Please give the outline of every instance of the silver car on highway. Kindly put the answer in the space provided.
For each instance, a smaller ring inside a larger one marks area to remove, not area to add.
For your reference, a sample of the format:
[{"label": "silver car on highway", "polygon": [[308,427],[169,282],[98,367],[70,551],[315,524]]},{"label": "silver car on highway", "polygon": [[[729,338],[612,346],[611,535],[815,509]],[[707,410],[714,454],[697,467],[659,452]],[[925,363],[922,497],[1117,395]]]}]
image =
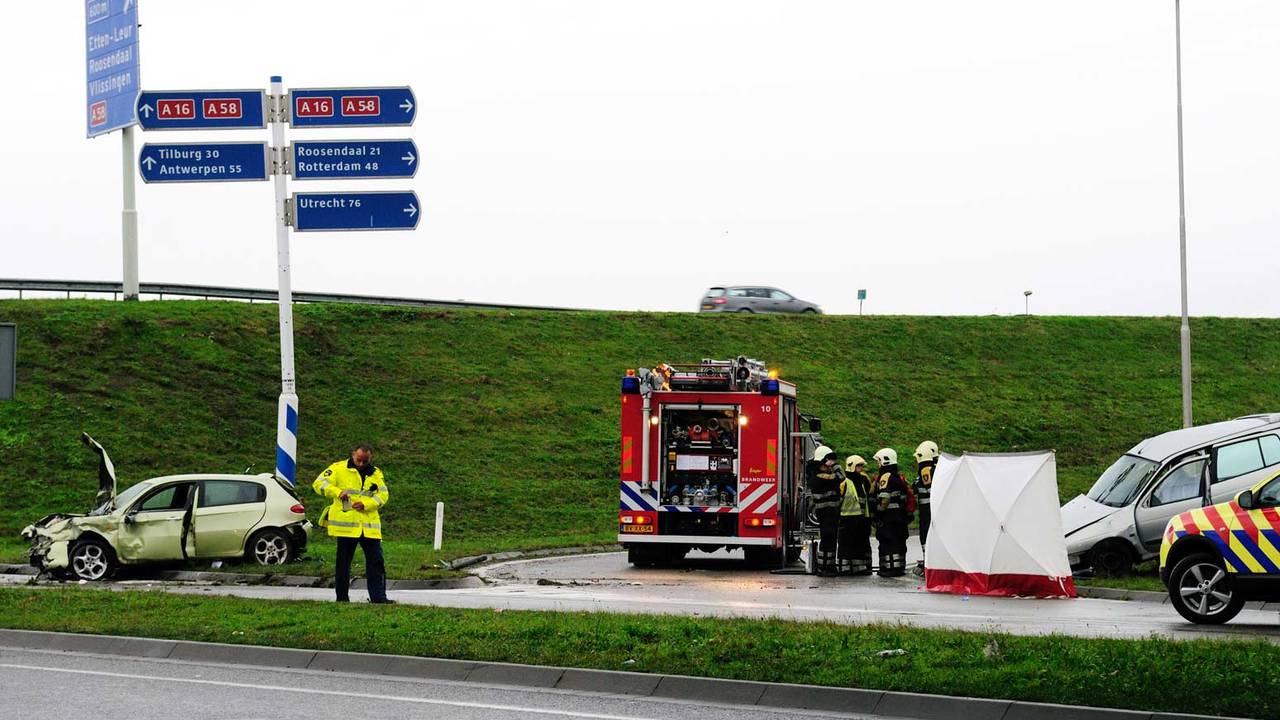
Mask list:
[{"label": "silver car on highway", "polygon": [[1077,496],[1061,508],[1068,553],[1073,568],[1089,567],[1108,573],[1124,572],[1136,563],[1157,557],[1165,528],[1171,518],[1187,510],[1228,501],[1280,467],[1280,413],[1245,416],[1231,420],[1163,433],[1138,443],[1103,473],[1086,495]]},{"label": "silver car on highway", "polygon": [[776,313],[790,313],[819,314],[823,311],[818,305],[798,298],[777,288],[762,286],[717,286],[709,289],[698,305],[701,312]]}]

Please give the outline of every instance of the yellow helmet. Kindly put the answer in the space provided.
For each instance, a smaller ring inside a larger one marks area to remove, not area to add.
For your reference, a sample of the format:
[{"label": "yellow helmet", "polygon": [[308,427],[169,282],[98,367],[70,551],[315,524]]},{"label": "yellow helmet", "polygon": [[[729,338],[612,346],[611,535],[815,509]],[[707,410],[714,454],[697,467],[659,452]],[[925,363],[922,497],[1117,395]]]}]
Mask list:
[{"label": "yellow helmet", "polygon": [[937,443],[927,440],[920,443],[916,449],[914,454],[917,462],[921,462],[935,460],[939,457],[939,449]]},{"label": "yellow helmet", "polygon": [[875,459],[880,466],[892,465],[896,465],[898,461],[897,454],[895,450],[891,448],[883,448],[875,453]]},{"label": "yellow helmet", "polygon": [[845,459],[845,470],[848,472],[856,472],[857,466],[861,465],[865,466],[866,462],[865,459],[858,455],[851,455]]},{"label": "yellow helmet", "polygon": [[813,460],[817,462],[825,461],[826,458],[835,452],[831,448],[824,445],[820,445],[814,450]]}]

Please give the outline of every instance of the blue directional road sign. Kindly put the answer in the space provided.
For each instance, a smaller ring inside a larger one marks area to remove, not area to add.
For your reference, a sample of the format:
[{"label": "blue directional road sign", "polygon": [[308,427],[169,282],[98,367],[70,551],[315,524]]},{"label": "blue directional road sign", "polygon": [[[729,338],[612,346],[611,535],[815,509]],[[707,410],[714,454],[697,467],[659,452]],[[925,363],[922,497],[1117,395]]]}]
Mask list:
[{"label": "blue directional road sign", "polygon": [[289,95],[289,118],[292,127],[323,127],[412,125],[416,114],[416,106],[413,93],[409,87],[368,87],[364,88],[331,88],[291,89]]},{"label": "blue directional road sign", "polygon": [[421,214],[417,197],[414,192],[373,192],[351,193],[334,192],[330,193],[298,193],[293,195],[293,221],[296,231],[356,231],[379,230],[410,230],[416,227]]},{"label": "blue directional road sign", "polygon": [[266,124],[266,97],[264,91],[260,90],[211,90],[143,91],[137,97],[136,107],[140,125],[147,130],[186,130],[264,128]]},{"label": "blue directional road sign", "polygon": [[91,137],[136,124],[134,100],[140,88],[140,67],[138,33],[138,9],[136,0],[86,0],[86,66],[87,74],[86,111],[87,135]]},{"label": "blue directional road sign", "polygon": [[397,140],[294,141],[292,148],[292,174],[296,180],[323,179],[406,178],[415,176],[418,165],[417,149],[413,140]]},{"label": "blue directional road sign", "polygon": [[237,142],[233,143],[203,143],[145,144],[140,152],[139,164],[144,181],[150,183],[189,182],[252,181],[266,180],[268,176],[269,152],[266,142]]}]

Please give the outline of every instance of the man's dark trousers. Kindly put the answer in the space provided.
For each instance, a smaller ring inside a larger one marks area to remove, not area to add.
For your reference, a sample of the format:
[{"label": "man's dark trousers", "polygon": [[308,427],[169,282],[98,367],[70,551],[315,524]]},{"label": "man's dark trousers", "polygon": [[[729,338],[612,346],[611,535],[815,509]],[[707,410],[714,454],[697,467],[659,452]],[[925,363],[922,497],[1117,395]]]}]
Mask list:
[{"label": "man's dark trousers", "polygon": [[357,544],[361,547],[365,559],[368,594],[371,602],[381,602],[386,600],[386,576],[382,549],[380,540],[363,536],[359,538],[337,537],[337,550],[335,576],[335,588],[338,601],[349,601],[348,590],[350,582],[350,570]]}]

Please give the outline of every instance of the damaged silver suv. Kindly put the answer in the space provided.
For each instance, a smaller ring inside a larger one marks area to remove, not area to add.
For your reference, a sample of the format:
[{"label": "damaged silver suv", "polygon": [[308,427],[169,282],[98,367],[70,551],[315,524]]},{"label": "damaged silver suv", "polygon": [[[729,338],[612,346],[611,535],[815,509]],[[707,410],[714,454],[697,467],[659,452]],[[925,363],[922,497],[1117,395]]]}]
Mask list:
[{"label": "damaged silver suv", "polygon": [[54,513],[23,529],[22,536],[31,542],[30,563],[43,572],[70,572],[81,579],[93,581],[109,578],[119,566],[158,562],[240,557],[262,565],[278,565],[300,556],[305,550],[311,525],[306,519],[304,505],[291,487],[273,475],[196,474],[160,477],[142,481],[117,494],[115,469],[103,446],[84,433],[80,439],[98,455],[98,490],[93,509],[85,515]]}]

